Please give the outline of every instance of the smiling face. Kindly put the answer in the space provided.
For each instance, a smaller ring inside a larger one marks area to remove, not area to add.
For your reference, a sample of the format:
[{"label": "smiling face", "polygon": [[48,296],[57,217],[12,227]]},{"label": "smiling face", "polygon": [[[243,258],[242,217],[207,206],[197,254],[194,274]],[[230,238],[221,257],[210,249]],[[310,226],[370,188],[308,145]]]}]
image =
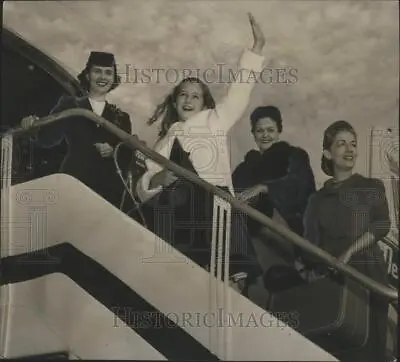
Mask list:
[{"label": "smiling face", "polygon": [[88,80],[89,84],[89,92],[96,94],[103,95],[107,93],[111,88],[114,82],[115,76],[115,72],[114,67],[105,67],[101,66],[93,65],[90,69],[87,75]]},{"label": "smiling face", "polygon": [[351,171],[354,167],[356,162],[357,154],[357,143],[356,136],[352,132],[346,131],[339,131],[335,137],[332,145],[329,150],[324,150],[324,155],[328,160],[332,160],[333,166],[334,171]]},{"label": "smiling face", "polygon": [[253,130],[253,134],[255,141],[261,152],[262,152],[269,148],[270,146],[278,141],[280,132],[279,133],[278,127],[275,121],[268,117],[266,118],[262,118],[257,121]]},{"label": "smiling face", "polygon": [[204,106],[203,90],[200,84],[191,82],[186,82],[181,85],[176,97],[175,106],[178,115],[179,121],[186,121],[190,117],[198,113],[203,110]]}]

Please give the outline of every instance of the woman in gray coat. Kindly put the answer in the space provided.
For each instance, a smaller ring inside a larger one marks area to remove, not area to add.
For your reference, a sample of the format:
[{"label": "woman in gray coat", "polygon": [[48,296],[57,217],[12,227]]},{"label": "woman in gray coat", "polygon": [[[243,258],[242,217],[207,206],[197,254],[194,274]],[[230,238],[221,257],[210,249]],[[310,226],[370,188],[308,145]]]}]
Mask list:
[{"label": "woman in gray coat", "polygon": [[[332,176],[321,189],[310,197],[304,218],[305,238],[344,262],[349,264],[362,273],[381,283],[386,284],[387,275],[383,255],[377,243],[388,234],[390,227],[389,211],[384,186],[381,180],[366,177],[353,172],[357,156],[357,134],[351,125],[345,121],[337,121],[329,126],[324,133],[322,164],[322,169],[328,176]],[[370,324],[368,342],[360,349],[340,350],[336,356],[343,362],[348,361],[385,361],[387,325],[388,303],[371,292],[369,297],[370,313]],[[317,275],[326,273],[326,266],[308,255],[305,260]]]}]

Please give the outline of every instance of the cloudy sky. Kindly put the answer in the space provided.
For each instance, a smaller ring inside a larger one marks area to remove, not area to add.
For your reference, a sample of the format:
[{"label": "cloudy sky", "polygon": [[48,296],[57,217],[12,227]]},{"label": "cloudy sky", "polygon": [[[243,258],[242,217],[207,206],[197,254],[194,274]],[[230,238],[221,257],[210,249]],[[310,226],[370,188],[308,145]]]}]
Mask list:
[{"label": "cloudy sky", "polygon": [[[62,63],[73,75],[77,75],[84,65],[90,50],[110,51],[116,55],[120,73],[124,72],[128,63],[130,70],[130,83],[125,82],[112,94],[111,99],[130,114],[139,135],[151,144],[155,139],[158,126],[148,127],[145,123],[155,107],[172,87],[174,73],[164,76],[168,68],[216,69],[216,64],[225,64],[223,69],[234,69],[242,49],[251,45],[251,35],[246,12],[253,12],[268,40],[264,50],[266,58],[265,67],[295,69],[298,82],[291,84],[261,83],[256,86],[247,112],[231,133],[231,146],[232,164],[236,165],[247,151],[255,146],[249,133],[248,118],[250,112],[258,105],[276,105],[281,109],[284,120],[283,138],[306,149],[309,153],[317,180],[319,184],[326,179],[319,168],[323,130],[332,122],[339,119],[346,119],[355,126],[360,136],[360,156],[357,169],[362,173],[366,166],[365,154],[367,134],[373,125],[392,126],[397,124],[399,95],[399,29],[397,1],[317,1],[286,0],[272,1],[199,1],[115,0],[111,1],[87,1],[5,2],[3,20],[4,24]],[[158,79],[153,72],[151,79],[136,79],[132,69],[146,69],[163,68],[164,72]],[[211,84],[211,89],[217,101],[224,95],[227,84]]]}]

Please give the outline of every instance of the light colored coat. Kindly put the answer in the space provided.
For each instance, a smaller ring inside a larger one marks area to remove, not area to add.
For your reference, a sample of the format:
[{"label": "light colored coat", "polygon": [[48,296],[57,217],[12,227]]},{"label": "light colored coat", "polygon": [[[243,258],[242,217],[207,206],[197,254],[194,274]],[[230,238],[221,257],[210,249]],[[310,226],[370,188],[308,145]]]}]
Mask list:
[{"label": "light colored coat", "polygon": [[[201,111],[184,122],[177,122],[172,125],[165,137],[156,144],[154,150],[163,156],[169,158],[172,146],[176,136],[185,151],[189,153],[192,164],[201,178],[216,186],[226,186],[233,192],[227,134],[233,125],[241,119],[248,105],[252,90],[256,81],[254,75],[262,71],[263,57],[246,49],[240,60],[237,75],[230,86],[227,94],[221,103],[217,105],[215,109],[208,109]],[[161,166],[150,160],[146,160],[147,170],[137,184],[137,193],[143,203],[162,191],[162,186],[150,189],[150,180],[157,173],[162,170]]]}]

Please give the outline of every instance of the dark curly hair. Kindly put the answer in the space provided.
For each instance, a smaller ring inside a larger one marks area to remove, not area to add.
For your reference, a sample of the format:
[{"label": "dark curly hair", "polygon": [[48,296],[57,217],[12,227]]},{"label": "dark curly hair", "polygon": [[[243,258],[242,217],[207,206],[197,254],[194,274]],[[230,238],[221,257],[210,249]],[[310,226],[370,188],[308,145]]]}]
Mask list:
[{"label": "dark curly hair", "polygon": [[197,77],[189,77],[182,80],[179,84],[174,87],[172,91],[164,100],[164,101],[157,106],[153,114],[149,119],[147,123],[148,125],[152,125],[154,123],[164,114],[161,123],[161,128],[159,134],[160,139],[164,137],[167,133],[170,127],[175,123],[179,121],[178,116],[176,109],[174,105],[176,101],[177,96],[180,91],[182,86],[187,83],[196,83],[200,85],[203,93],[203,97],[204,105],[207,109],[215,109],[215,102],[212,96],[208,86]]},{"label": "dark curly hair", "polygon": [[[356,132],[352,125],[346,121],[340,120],[333,123],[326,129],[324,133],[323,144],[323,150],[330,150],[333,144],[338,133],[345,131],[353,134],[356,139],[357,137]],[[333,161],[328,159],[322,154],[321,162],[321,166],[322,170],[325,174],[329,176],[333,176]]]},{"label": "dark curly hair", "polygon": [[269,118],[273,120],[276,124],[279,133],[281,133],[283,128],[282,122],[282,118],[280,110],[277,107],[273,106],[260,106],[262,107],[258,107],[251,113],[250,117],[251,125],[251,132],[254,133],[255,128],[259,120],[263,118]]}]

